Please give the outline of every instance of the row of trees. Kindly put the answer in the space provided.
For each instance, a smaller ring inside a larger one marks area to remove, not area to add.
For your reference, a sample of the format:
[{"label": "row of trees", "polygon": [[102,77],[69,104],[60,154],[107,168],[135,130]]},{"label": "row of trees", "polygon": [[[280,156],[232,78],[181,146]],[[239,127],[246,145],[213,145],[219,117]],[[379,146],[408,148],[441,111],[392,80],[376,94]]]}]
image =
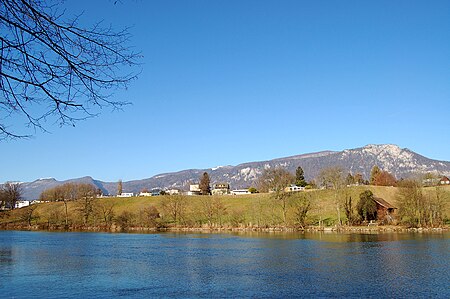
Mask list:
[{"label": "row of trees", "polygon": [[[397,182],[393,176],[387,172],[381,170],[375,166],[372,171],[371,178],[371,183],[375,185],[388,186],[398,185],[396,200],[399,204],[398,215],[399,221],[410,226],[438,226],[443,224],[445,217],[443,213],[447,199],[445,194],[441,188],[437,187],[434,192],[424,192],[421,182],[416,180],[402,180]],[[349,174],[345,178],[343,169],[339,167],[331,167],[322,170],[318,177],[320,184],[333,192],[337,221],[339,225],[343,224],[341,212],[345,211],[346,221],[350,225],[377,219],[377,211],[373,193],[368,190],[362,192],[356,205],[355,205],[347,191],[349,185]],[[293,194],[286,191],[285,187],[297,181],[298,177],[296,177],[286,170],[282,168],[274,168],[272,169],[266,169],[258,181],[258,185],[261,191],[266,192],[271,192],[274,199],[279,202],[283,215],[283,219],[286,224],[289,197]],[[362,180],[362,176],[352,176],[352,179]]]},{"label": "row of trees", "polygon": [[[287,187],[290,183],[300,187],[305,187],[316,188],[318,185],[322,187],[334,189],[345,185],[349,186],[356,185],[365,185],[390,186],[395,186],[397,181],[395,177],[387,171],[381,170],[378,166],[374,166],[371,171],[370,179],[365,181],[363,174],[359,173],[354,174],[350,173],[345,174],[344,169],[338,166],[325,168],[320,171],[316,179],[309,182],[306,181],[303,168],[299,166],[296,170],[295,176],[290,173],[286,170],[284,174],[287,179],[284,183]],[[265,170],[262,179],[263,181],[278,172],[279,171]],[[267,192],[268,190],[266,184],[261,184],[261,180],[259,180],[258,185],[262,192]]]},{"label": "row of trees", "polygon": [[[93,227],[109,229],[114,225],[123,229],[134,227],[161,227],[180,226],[197,227],[202,226],[215,227],[230,226],[234,227],[243,226],[272,227],[278,226],[302,228],[309,224],[327,225],[344,224],[353,225],[378,218],[373,192],[366,190],[355,196],[355,189],[344,187],[336,190],[323,190],[311,192],[285,192],[283,188],[270,185],[279,190],[266,195],[257,196],[239,203],[231,202],[220,196],[209,196],[191,197],[179,195],[163,196],[151,205],[137,206],[131,203],[130,208],[119,203],[119,199],[96,199],[93,186],[90,193],[83,193],[84,187],[71,184],[45,191],[40,199],[55,201],[44,206],[34,205],[18,211],[21,220],[31,225],[32,219],[39,219],[41,225],[47,223],[49,227]],[[445,219],[444,210],[449,194],[437,187],[436,192],[430,192],[432,188],[422,189],[420,184],[404,181],[397,191],[398,221],[407,225],[417,227],[442,225]],[[334,202],[342,214],[342,219],[333,216],[330,204]],[[277,177],[284,178],[289,177],[287,173],[278,173]],[[267,173],[281,172],[285,170],[272,170]],[[274,180],[268,180],[268,184],[274,184]]]},{"label": "row of trees", "polygon": [[167,196],[161,200],[161,220],[167,225],[207,226],[210,227],[229,225],[236,227],[243,225],[255,225],[259,227],[280,226],[297,226],[302,228],[306,226],[307,214],[312,206],[311,194],[298,193],[283,197],[283,201],[276,198],[269,200],[261,198],[254,200],[250,206],[243,205],[242,208],[230,208],[229,204],[223,200],[221,196],[191,198],[179,195]]},{"label": "row of trees", "polygon": [[397,179],[392,174],[387,171],[382,170],[376,165],[372,168],[370,178],[370,183],[371,185],[382,186],[395,186],[397,182]]},{"label": "row of trees", "polygon": [[405,180],[399,183],[399,188],[397,194],[397,201],[399,204],[399,215],[404,223],[410,226],[417,227],[430,227],[441,226],[444,222],[445,215],[443,214],[446,205],[449,201],[448,194],[444,193],[442,187],[435,187],[433,193],[429,188],[425,191],[422,187],[422,183],[414,180]]},{"label": "row of trees", "polygon": [[93,211],[93,203],[95,199],[102,192],[97,188],[91,184],[79,183],[65,183],[65,184],[48,189],[42,192],[40,196],[40,201],[61,201],[64,203],[65,217],[65,226],[69,225],[68,210],[68,201],[79,201],[83,204],[79,208],[83,216],[83,221],[86,225]]}]

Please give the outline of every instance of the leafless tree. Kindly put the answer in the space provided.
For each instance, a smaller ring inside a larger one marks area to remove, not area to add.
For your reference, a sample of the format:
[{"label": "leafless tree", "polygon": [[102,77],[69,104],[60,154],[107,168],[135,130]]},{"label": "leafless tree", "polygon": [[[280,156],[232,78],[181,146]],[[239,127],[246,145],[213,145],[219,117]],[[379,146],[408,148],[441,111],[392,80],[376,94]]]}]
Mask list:
[{"label": "leafless tree", "polygon": [[[120,108],[128,103],[122,100],[118,101],[111,97],[116,90],[127,87],[128,83],[136,77],[136,67],[140,55],[129,46],[130,34],[128,28],[117,32],[99,22],[85,28],[80,23],[81,15],[71,18],[61,7],[62,0],[0,0],[0,139],[28,137],[35,129],[46,131],[45,122],[50,120],[62,125],[74,125],[77,121],[96,116],[102,107]],[[11,126],[21,120],[26,126],[19,128]]]},{"label": "leafless tree", "polygon": [[83,223],[86,224],[89,217],[92,213],[93,207],[93,201],[96,197],[97,191],[95,187],[90,184],[78,183],[65,183],[65,184],[50,188],[43,191],[40,196],[40,200],[45,201],[61,201],[64,203],[65,217],[65,225],[68,226],[69,225],[68,212],[68,201],[83,200],[81,210],[83,214]]},{"label": "leafless tree", "polygon": [[214,197],[213,200],[213,205],[215,217],[217,222],[219,226],[222,226],[223,222],[222,223],[223,216],[227,214],[227,208],[223,202],[220,197]]},{"label": "leafless tree", "polygon": [[37,207],[37,205],[33,204],[35,205],[31,205],[23,209],[23,210],[20,217],[23,222],[26,222],[30,227],[32,224],[32,220],[38,218],[39,216],[35,213],[34,213]]},{"label": "leafless tree", "polygon": [[78,192],[77,198],[81,201],[81,205],[80,209],[79,209],[83,216],[83,224],[86,226],[88,223],[89,219],[92,214],[94,210],[94,204],[95,200],[97,197],[97,188],[94,186],[90,184],[78,184],[77,189],[77,194]]},{"label": "leafless tree", "polygon": [[118,225],[120,226],[121,230],[126,230],[130,227],[133,226],[133,222],[136,216],[135,214],[129,211],[124,211],[119,215],[117,216],[116,220]]},{"label": "leafless tree", "polygon": [[22,196],[22,187],[20,183],[7,182],[2,186],[1,191],[0,198],[1,196],[2,206],[4,206],[10,209],[14,209],[17,201],[21,200]]},{"label": "leafless tree", "polygon": [[341,200],[339,196],[339,191],[345,186],[345,181],[342,168],[338,166],[334,166],[336,167],[331,167],[320,170],[318,181],[326,188],[331,187],[334,191],[334,199],[336,206],[337,215],[338,221],[339,226],[342,224],[341,217]]},{"label": "leafless tree", "polygon": [[293,208],[296,222],[300,227],[300,228],[304,229],[304,228],[306,224],[307,213],[310,211],[311,207],[311,196],[302,192],[303,193],[298,193],[294,195],[291,201],[291,204]]},{"label": "leafless tree", "polygon": [[102,220],[107,228],[111,228],[111,226],[112,226],[115,214],[114,210],[114,206],[115,206],[113,202],[105,202],[98,204],[98,208],[100,211]]},{"label": "leafless tree", "polygon": [[200,198],[201,206],[201,212],[206,219],[208,223],[209,226],[212,226],[214,219],[214,211],[213,198],[211,197],[202,197]]},{"label": "leafless tree", "polygon": [[437,186],[435,190],[425,190],[421,185],[421,181],[411,180],[405,180],[400,182],[396,197],[399,207],[399,215],[402,222],[414,227],[439,226],[443,224],[444,218],[445,205],[449,200],[448,194],[445,193],[442,188]]},{"label": "leafless tree", "polygon": [[161,205],[164,212],[170,216],[175,224],[175,225],[179,224],[179,222],[183,221],[184,216],[185,218],[186,206],[186,200],[184,196],[180,195],[172,195],[170,196],[165,196],[163,197]]},{"label": "leafless tree", "polygon": [[265,192],[272,192],[274,198],[276,202],[280,204],[282,211],[284,224],[286,224],[287,220],[288,200],[290,193],[285,191],[286,187],[287,187],[295,181],[295,177],[291,173],[286,170],[282,168],[276,168],[272,169],[266,169],[261,176],[258,181],[259,189]]},{"label": "leafless tree", "polygon": [[150,206],[145,208],[141,211],[141,217],[143,221],[143,224],[148,227],[157,227],[158,225],[158,219],[160,218],[160,214],[156,207],[154,206]]},{"label": "leafless tree", "polygon": [[7,198],[7,194],[5,190],[2,188],[0,188],[0,209],[2,209],[6,207]]}]

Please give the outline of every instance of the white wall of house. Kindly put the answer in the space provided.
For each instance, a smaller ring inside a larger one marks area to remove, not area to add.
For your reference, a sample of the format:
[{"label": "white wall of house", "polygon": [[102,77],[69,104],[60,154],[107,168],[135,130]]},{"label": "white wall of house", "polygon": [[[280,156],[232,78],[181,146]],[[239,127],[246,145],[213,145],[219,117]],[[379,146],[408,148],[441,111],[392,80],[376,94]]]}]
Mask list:
[{"label": "white wall of house", "polygon": [[230,191],[227,189],[214,189],[211,191],[212,195],[223,195],[230,194]]},{"label": "white wall of house", "polygon": [[295,192],[304,191],[305,189],[304,187],[300,187],[295,185],[291,185],[291,186],[285,188],[285,192]]},{"label": "white wall of house", "polygon": [[17,201],[15,205],[15,208],[22,208],[30,205],[30,201]]},{"label": "white wall of house", "polygon": [[251,194],[250,190],[249,192],[248,189],[238,189],[236,190],[232,190],[231,193],[233,195],[238,195]]},{"label": "white wall of house", "polygon": [[175,195],[180,193],[180,191],[176,189],[168,189],[170,190],[166,190],[165,192],[170,195]]},{"label": "white wall of house", "polygon": [[141,192],[140,191],[139,196],[152,196],[152,193],[148,192]]},{"label": "white wall of house", "polygon": [[118,195],[116,196],[118,197],[133,197],[134,195],[134,193],[122,193]]},{"label": "white wall of house", "polygon": [[191,186],[190,184],[190,187],[189,191],[194,192],[199,192],[201,191],[199,187],[199,184],[192,184]]}]

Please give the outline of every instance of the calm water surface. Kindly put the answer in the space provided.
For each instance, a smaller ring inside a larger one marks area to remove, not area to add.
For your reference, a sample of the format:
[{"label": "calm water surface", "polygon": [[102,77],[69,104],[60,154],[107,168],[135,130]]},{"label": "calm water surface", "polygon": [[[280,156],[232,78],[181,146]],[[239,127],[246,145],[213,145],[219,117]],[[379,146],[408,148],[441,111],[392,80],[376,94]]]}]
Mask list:
[{"label": "calm water surface", "polygon": [[172,233],[150,234],[65,233],[39,232],[0,231],[0,298],[96,298],[127,297],[142,298],[167,297],[230,297],[283,298],[301,297],[414,298],[450,298],[450,234],[262,234],[178,234]]}]

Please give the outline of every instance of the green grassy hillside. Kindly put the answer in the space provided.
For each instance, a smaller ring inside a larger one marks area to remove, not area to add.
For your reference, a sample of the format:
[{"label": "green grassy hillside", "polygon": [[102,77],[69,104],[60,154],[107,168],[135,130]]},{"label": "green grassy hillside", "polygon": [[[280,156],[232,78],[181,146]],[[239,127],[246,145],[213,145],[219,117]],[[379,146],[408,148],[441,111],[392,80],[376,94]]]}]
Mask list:
[{"label": "green grassy hillside", "polygon": [[[296,227],[298,223],[298,218],[296,214],[296,208],[306,196],[311,203],[306,220],[306,225],[318,225],[320,220],[324,226],[331,226],[337,224],[337,213],[335,197],[342,203],[345,198],[351,198],[355,207],[360,193],[367,189],[371,190],[376,197],[381,197],[393,205],[398,206],[396,195],[399,188],[392,187],[360,186],[347,188],[336,193],[332,190],[311,190],[293,194],[285,201],[286,223],[283,216],[283,202],[274,199],[271,194],[257,194],[234,196],[229,195],[219,196],[165,196],[121,198],[98,198],[88,207],[81,201],[68,202],[67,221],[71,227],[134,227],[165,227],[178,226],[201,227],[243,227],[253,226],[264,227],[285,226]],[[0,213],[0,225],[25,225],[29,223],[42,227],[59,227],[65,225],[66,217],[64,202],[53,202],[40,204],[25,208]],[[448,220],[450,214],[450,187],[443,187],[446,205],[443,213]],[[436,188],[425,188],[423,191],[426,196],[435,196]],[[345,213],[341,207],[341,219],[345,223]]]}]

